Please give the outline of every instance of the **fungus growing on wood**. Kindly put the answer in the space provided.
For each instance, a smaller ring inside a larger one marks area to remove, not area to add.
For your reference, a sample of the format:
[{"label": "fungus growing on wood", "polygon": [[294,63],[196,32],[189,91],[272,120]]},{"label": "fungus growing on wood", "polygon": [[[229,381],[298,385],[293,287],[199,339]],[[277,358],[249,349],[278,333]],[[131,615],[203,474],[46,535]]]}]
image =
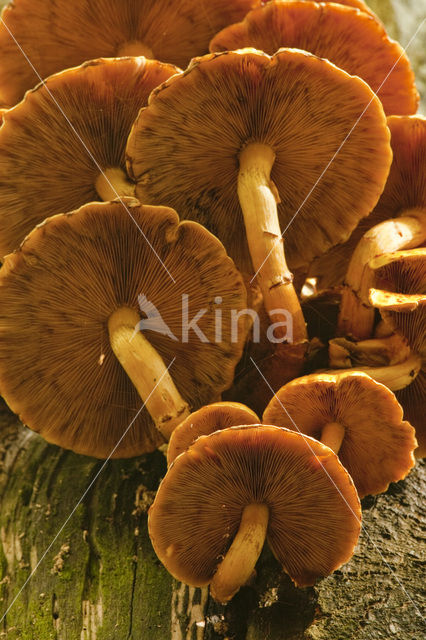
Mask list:
[{"label": "fungus growing on wood", "polygon": [[[10,107],[20,100],[26,91],[32,88],[43,78],[61,70],[98,57],[143,56],[185,67],[193,56],[208,52],[208,44],[213,35],[226,25],[241,19],[256,4],[258,0],[173,0],[71,0],[45,0],[36,4],[31,0],[15,0],[3,9],[0,28],[0,102]],[[40,76],[36,75],[25,56],[31,61]]]},{"label": "fungus growing on wood", "polygon": [[213,597],[221,602],[228,601],[250,577],[266,539],[277,560],[298,587],[313,585],[318,577],[328,575],[351,557],[359,535],[361,514],[358,495],[351,479],[333,452],[319,442],[291,431],[273,426],[252,425],[232,427],[199,438],[187,451],[176,458],[161,483],[148,517],[149,533],[156,553],[167,569],[175,578],[193,586],[209,585]]},{"label": "fungus growing on wood", "polygon": [[[152,450],[170,436],[175,425],[193,410],[214,399],[232,383],[235,364],[240,357],[245,336],[243,331],[233,333],[231,313],[246,307],[245,289],[241,277],[219,241],[201,226],[192,222],[180,223],[176,212],[168,208],[143,206],[134,200],[124,198],[123,202],[91,203],[72,213],[56,215],[37,227],[26,239],[19,250],[7,257],[0,273],[0,391],[12,410],[19,414],[22,421],[50,442],[94,457],[130,457]],[[217,340],[215,311],[221,298],[221,337]],[[198,333],[191,329],[191,320],[198,316]],[[121,436],[130,424],[129,430],[122,441]]]},{"label": "fungus growing on wood", "polygon": [[250,11],[242,22],[225,27],[210,43],[211,52],[254,47],[271,55],[281,47],[289,47],[306,50],[322,58],[326,58],[342,69],[365,80],[380,99],[386,115],[410,115],[417,111],[419,97],[415,84],[415,77],[407,55],[401,45],[389,38],[382,24],[369,15],[354,8],[333,3],[320,3],[312,2],[272,0]]},{"label": "fungus growing on wood", "polygon": [[100,199],[109,200],[134,193],[134,186],[127,177],[125,166],[125,144],[132,124],[141,106],[145,105],[152,89],[179,70],[171,65],[141,58],[99,59],[49,77],[44,84],[27,93],[24,100],[4,114],[4,122],[0,129],[0,257],[17,248],[28,233],[48,216],[75,209],[86,203]]},{"label": "fungus growing on wood", "polygon": [[141,110],[130,135],[127,148],[128,171],[137,184],[135,193],[143,202],[168,204],[177,208],[182,216],[202,222],[220,238],[242,272],[255,274],[261,288],[265,307],[275,328],[274,337],[279,344],[276,349],[287,358],[295,354],[296,370],[300,369],[306,347],[306,327],[290,269],[307,263],[334,243],[342,241],[376,202],[383,188],[390,164],[389,136],[380,102],[362,80],[350,76],[327,61],[301,51],[282,49],[271,57],[252,48],[238,51],[213,54],[195,59],[184,73],[165,82],[151,94],[148,107]]},{"label": "fungus growing on wood", "polygon": [[191,414],[175,428],[170,438],[167,453],[167,459],[169,466],[177,456],[188,448],[196,439],[202,435],[207,435],[215,431],[233,426],[255,424],[260,424],[259,417],[250,409],[241,403],[231,402],[218,402],[203,407]]},{"label": "fungus growing on wood", "polygon": [[376,288],[370,290],[370,303],[380,310],[381,315],[389,326],[407,341],[413,354],[417,354],[421,361],[421,369],[410,385],[397,392],[397,396],[403,407],[407,418],[415,428],[419,446],[415,453],[416,457],[424,457],[426,452],[425,404],[426,398],[426,249],[420,248],[385,255],[371,261],[369,265]]},{"label": "fungus growing on wood", "polygon": [[413,451],[417,445],[413,427],[403,419],[403,412],[393,393],[386,387],[376,382],[364,373],[353,371],[335,375],[314,374],[294,380],[283,386],[271,400],[263,415],[264,422],[292,429],[316,438],[335,452],[351,476],[361,498],[368,494],[376,494],[386,491],[390,482],[402,480],[414,465]]}]

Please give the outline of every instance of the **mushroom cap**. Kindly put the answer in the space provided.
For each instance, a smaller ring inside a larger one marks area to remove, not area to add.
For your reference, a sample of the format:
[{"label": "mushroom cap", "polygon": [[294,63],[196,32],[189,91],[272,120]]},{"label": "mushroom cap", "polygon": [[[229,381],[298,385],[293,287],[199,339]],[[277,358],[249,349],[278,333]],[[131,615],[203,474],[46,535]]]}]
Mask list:
[{"label": "mushroom cap", "polygon": [[199,221],[219,237],[241,270],[252,272],[237,189],[240,151],[251,141],[271,146],[277,156],[270,175],[281,197],[278,212],[281,228],[285,233],[286,257],[291,269],[300,266],[348,236],[361,217],[367,214],[375,204],[383,188],[391,160],[388,131],[380,102],[362,80],[348,75],[329,62],[302,51],[281,49],[272,57],[251,48],[239,51],[212,54],[196,59],[183,74],[165,82],[151,94],[148,107],[141,110],[130,135],[127,148],[128,170],[137,183],[136,194],[141,201],[176,206],[182,216]]},{"label": "mushroom cap", "polygon": [[[182,397],[195,409],[212,400],[232,382],[235,365],[241,355],[244,336],[240,331],[234,339],[231,333],[231,310],[245,308],[246,298],[242,279],[218,240],[198,224],[185,222],[180,224],[176,212],[168,208],[143,206],[129,198],[122,202],[91,203],[72,213],[54,216],[38,227],[27,237],[20,249],[6,258],[0,273],[0,391],[12,410],[20,415],[22,421],[49,441],[77,452],[102,458],[109,456],[125,429],[134,421],[126,436],[113,453],[113,457],[131,457],[154,449],[162,441],[146,408],[139,412],[143,403],[109,344],[108,319],[117,308],[128,307],[145,317],[137,301],[140,294],[156,307],[167,326],[177,339],[153,330],[143,332],[168,366],[173,361],[170,372]],[[209,342],[204,343],[190,329],[187,340],[182,334],[182,297],[188,295],[188,318],[192,319],[200,310],[208,309],[197,324]],[[215,296],[221,296],[223,317],[221,342],[215,340]]]},{"label": "mushroom cap", "polygon": [[415,84],[415,77],[407,55],[401,45],[389,38],[382,24],[367,14],[354,8],[337,4],[299,1],[292,2],[273,0],[264,5],[257,7],[248,13],[242,22],[226,27],[213,38],[210,44],[210,51],[233,50],[251,46],[272,55],[279,47],[292,47],[308,51],[322,58],[326,58],[342,69],[365,80],[380,99],[386,114],[410,115],[417,111],[419,97]]},{"label": "mushroom cap", "polygon": [[201,408],[197,411],[192,413],[175,428],[170,438],[167,453],[167,457],[168,465],[170,465],[178,455],[186,450],[196,439],[202,435],[207,435],[214,432],[228,427],[242,425],[259,424],[260,420],[256,413],[243,404],[236,402],[216,402]]},{"label": "mushroom cap", "polygon": [[383,192],[377,204],[369,216],[362,220],[346,242],[336,246],[331,249],[311,265],[310,274],[318,277],[320,287],[333,286],[342,283],[353,251],[364,234],[374,226],[388,219],[397,217],[412,209],[426,208],[426,117],[421,114],[411,116],[390,116],[387,120],[389,129],[391,133],[391,145],[393,153],[393,159],[388,178]]},{"label": "mushroom cap", "polygon": [[336,422],[344,427],[345,435],[338,454],[341,461],[352,477],[360,497],[385,491],[390,483],[404,478],[414,465],[413,449],[417,446],[413,427],[403,419],[403,412],[393,393],[385,386],[376,382],[365,373],[353,371],[333,375],[325,374],[314,374],[291,381],[279,390],[271,400],[263,415],[264,422],[300,431],[320,440],[322,429],[327,423]]},{"label": "mushroom cap", "polygon": [[[115,57],[123,55],[122,51],[132,51],[132,44],[136,53],[145,55],[144,50],[138,50],[139,43],[152,50],[153,58],[185,67],[193,56],[208,52],[208,43],[215,33],[226,25],[241,19],[259,0],[212,0],[200,2],[196,0],[73,0],[45,0],[37,4],[30,0],[15,0],[3,10],[0,32],[0,102],[9,107],[22,98],[25,91],[35,86],[39,80],[63,69],[99,57]],[[10,31],[38,72],[38,77],[11,36]]]},{"label": "mushroom cap", "polygon": [[100,199],[95,187],[100,171],[116,166],[125,171],[125,144],[132,124],[141,106],[145,106],[152,88],[179,71],[175,66],[140,58],[101,59],[88,62],[76,68],[66,70],[48,78],[45,83],[27,93],[23,101],[5,113],[3,124],[0,128],[0,257],[17,248],[28,233],[48,216],[75,209],[88,202]]},{"label": "mushroom cap", "polygon": [[361,514],[358,497],[350,477],[331,450],[310,438],[272,426],[253,425],[233,427],[200,437],[187,451],[176,458],[161,483],[148,517],[149,534],[158,557],[174,577],[193,586],[203,586],[210,582],[220,561],[229,548],[238,529],[244,507],[253,502],[266,504],[271,510],[266,539],[277,560],[298,586],[312,585],[318,577],[329,574],[350,558],[359,535]]}]

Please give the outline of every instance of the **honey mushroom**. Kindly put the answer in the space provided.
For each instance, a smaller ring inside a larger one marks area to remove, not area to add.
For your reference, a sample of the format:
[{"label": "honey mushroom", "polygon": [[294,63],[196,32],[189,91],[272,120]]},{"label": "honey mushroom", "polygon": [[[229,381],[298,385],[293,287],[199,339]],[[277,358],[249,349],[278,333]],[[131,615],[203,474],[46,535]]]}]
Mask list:
[{"label": "honey mushroom", "polygon": [[167,569],[175,578],[193,586],[209,585],[212,596],[220,602],[227,602],[251,576],[266,539],[276,559],[298,587],[313,585],[318,577],[328,575],[351,557],[360,531],[361,513],[358,495],[351,479],[335,455],[329,448],[310,438],[276,426],[253,425],[231,427],[201,437],[173,461],[161,483],[148,515],[148,527],[154,550]]},{"label": "honey mushroom", "polygon": [[292,381],[283,386],[272,398],[263,415],[263,422],[292,429],[316,438],[335,452],[353,479],[360,498],[368,494],[385,492],[390,483],[403,479],[415,464],[413,452],[417,445],[414,429],[409,423],[403,420],[403,412],[393,393],[386,387],[359,370],[334,374],[312,374]]},{"label": "honey mushroom", "polygon": [[180,70],[171,65],[136,57],[130,58],[93,60],[73,69],[68,69],[48,78],[44,84],[27,93],[23,101],[3,114],[4,121],[0,129],[0,257],[17,248],[33,227],[51,215],[75,209],[89,202],[102,199],[108,201],[119,196],[133,196],[134,186],[125,173],[125,144],[133,122],[141,106],[145,105],[152,88]]},{"label": "honey mushroom", "polygon": [[[36,5],[30,0],[15,0],[2,10],[0,26],[0,106],[12,106],[22,98],[25,92],[38,84],[39,80],[66,68],[79,65],[85,61],[101,57],[142,56],[185,67],[192,57],[207,52],[209,39],[225,25],[240,19],[256,4],[256,0],[212,0],[200,2],[196,0],[80,0],[44,0]],[[38,76],[22,54],[22,50],[33,63]]]},{"label": "honey mushroom", "polygon": [[217,430],[223,429],[232,426],[255,424],[259,424],[261,419],[250,409],[241,403],[233,402],[217,402],[203,407],[191,414],[176,427],[171,435],[167,451],[167,461],[169,466],[179,454],[186,450],[196,439],[202,435],[207,435]]},{"label": "honey mushroom", "polygon": [[381,23],[370,15],[351,7],[333,3],[320,3],[315,2],[272,0],[251,10],[240,23],[227,26],[212,39],[209,46],[212,52],[253,47],[271,55],[281,47],[289,47],[306,50],[333,63],[338,67],[365,80],[380,99],[386,115],[410,115],[417,111],[419,97],[415,84],[415,78],[408,57],[400,44],[390,39]]},{"label": "honey mushroom", "polygon": [[389,175],[383,192],[377,204],[370,214],[362,220],[346,242],[336,246],[314,261],[310,268],[311,275],[317,277],[319,288],[345,283],[339,316],[338,331],[341,336],[351,336],[356,339],[365,339],[372,336],[374,320],[374,310],[368,300],[369,289],[374,285],[366,279],[367,264],[373,258],[385,253],[418,247],[426,241],[426,120],[423,115],[411,116],[390,116],[387,121],[391,136],[391,145],[393,152],[393,159]]},{"label": "honey mushroom", "polygon": [[[246,307],[245,289],[240,275],[219,241],[200,225],[192,222],[180,223],[176,212],[164,207],[141,206],[136,200],[126,198],[123,202],[91,203],[72,213],[53,216],[37,227],[26,239],[20,249],[7,257],[0,273],[0,391],[7,403],[23,422],[50,442],[86,455],[98,457],[132,457],[152,450],[169,438],[174,427],[193,410],[213,400],[232,383],[235,364],[240,358],[245,337],[242,324],[233,331],[232,312]],[[221,337],[216,341],[216,308],[220,302],[222,314]],[[198,315],[198,334],[183,324],[185,312],[190,320]]]},{"label": "honey mushroom", "polygon": [[[333,244],[343,240],[374,205],[383,188],[391,161],[389,137],[381,104],[364,82],[341,71],[327,61],[298,50],[281,49],[273,57],[252,49],[213,54],[195,59],[184,73],[165,82],[151,93],[148,107],[141,110],[129,137],[127,148],[128,172],[136,184],[136,197],[150,204],[166,204],[177,208],[181,216],[199,221],[219,237],[242,272],[256,275],[274,331],[276,350],[287,364],[291,363],[289,377],[294,377],[302,366],[307,344],[306,328],[290,269],[306,263]],[[364,114],[357,126],[352,127],[364,109]],[[292,336],[288,334],[289,323],[292,327]]]}]

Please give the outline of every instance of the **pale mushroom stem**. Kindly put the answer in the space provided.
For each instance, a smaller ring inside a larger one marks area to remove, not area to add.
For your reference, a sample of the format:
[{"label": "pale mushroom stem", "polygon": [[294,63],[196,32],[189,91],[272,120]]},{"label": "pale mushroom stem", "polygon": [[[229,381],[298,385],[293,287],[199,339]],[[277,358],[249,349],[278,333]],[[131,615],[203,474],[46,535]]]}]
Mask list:
[{"label": "pale mushroom stem", "polygon": [[426,241],[426,209],[417,208],[404,211],[404,215],[397,218],[385,221],[373,227],[364,234],[352,255],[345,278],[345,286],[342,293],[337,330],[338,335],[349,336],[359,339],[365,339],[372,335],[374,323],[374,308],[370,304],[368,299],[369,289],[374,286],[374,273],[368,269],[368,262],[378,256],[396,251],[418,247]]},{"label": "pale mushroom stem", "polygon": [[143,56],[149,59],[154,59],[154,55],[152,49],[142,42],[138,40],[135,40],[123,43],[117,50],[116,57],[136,57]]},{"label": "pale mushroom stem", "polygon": [[345,433],[345,429],[340,423],[336,422],[329,422],[324,426],[322,430],[320,439],[321,443],[329,447],[337,455],[339,451],[344,438]]},{"label": "pale mushroom stem", "polygon": [[103,201],[108,202],[120,197],[135,197],[135,184],[130,181],[124,171],[120,167],[106,168],[103,172],[99,174],[95,182],[95,187],[98,194]]},{"label": "pale mushroom stem", "polygon": [[163,360],[156,350],[139,330],[137,325],[141,319],[138,313],[132,309],[125,307],[120,307],[110,316],[108,324],[110,341],[111,346],[117,358],[136,388],[159,431],[168,440],[175,427],[190,414],[190,409],[186,401],[182,398],[171,377]]},{"label": "pale mushroom stem", "polygon": [[269,177],[276,155],[270,146],[258,143],[249,143],[239,155],[238,196],[243,214],[248,245],[254,270],[262,292],[264,304],[273,324],[283,324],[274,330],[275,338],[288,337],[288,312],[292,321],[292,339],[288,341],[297,344],[307,341],[306,326],[299,300],[293,285],[293,276],[287,265],[284,253],[284,243],[280,227],[277,208],[279,197],[276,187]]},{"label": "pale mushroom stem", "polygon": [[252,574],[262,549],[266,536],[269,518],[269,510],[267,505],[259,503],[251,503],[244,508],[242,515],[239,529],[225,557],[219,566],[210,584],[210,591],[214,599],[220,602],[228,602],[233,596],[248,580]]},{"label": "pale mushroom stem", "polygon": [[325,373],[330,374],[342,373],[344,371],[360,371],[366,373],[377,382],[385,385],[393,392],[403,389],[413,382],[419,373],[422,367],[422,360],[420,356],[412,353],[405,361],[391,366],[377,367],[360,367],[344,369],[327,370]]},{"label": "pale mushroom stem", "polygon": [[344,338],[336,338],[329,341],[329,363],[331,367],[341,368],[356,367],[359,365],[366,366],[393,365],[404,361],[410,356],[411,352],[410,348],[405,339],[398,334],[395,333],[388,336],[380,338],[372,338],[365,340],[353,342]]}]

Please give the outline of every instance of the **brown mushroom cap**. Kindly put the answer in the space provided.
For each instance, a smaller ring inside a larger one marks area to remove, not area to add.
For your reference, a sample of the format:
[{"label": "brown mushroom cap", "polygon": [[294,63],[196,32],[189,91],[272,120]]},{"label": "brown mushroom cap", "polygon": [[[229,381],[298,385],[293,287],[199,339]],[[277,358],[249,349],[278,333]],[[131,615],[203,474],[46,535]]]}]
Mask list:
[{"label": "brown mushroom cap", "polygon": [[328,575],[351,557],[359,534],[361,513],[357,494],[350,477],[331,450],[311,439],[278,427],[257,425],[233,427],[200,438],[171,465],[159,488],[148,518],[149,532],[156,554],[174,577],[193,586],[203,586],[210,582],[221,559],[226,553],[238,529],[244,506],[254,502],[268,505],[270,515],[266,539],[277,560],[298,586],[312,585],[318,577]]},{"label": "brown mushroom cap", "polygon": [[[25,91],[35,86],[40,79],[68,67],[79,65],[85,61],[100,57],[115,57],[125,55],[144,55],[185,67],[193,56],[207,52],[209,39],[224,26],[240,19],[256,4],[257,0],[179,0],[71,0],[45,0],[37,4],[30,0],[15,0],[3,10],[0,26],[0,104],[12,105],[22,98]],[[38,77],[9,33],[13,35],[38,72]]]},{"label": "brown mushroom cap", "polygon": [[95,60],[57,74],[47,79],[46,83],[27,93],[24,100],[4,114],[4,122],[0,129],[0,257],[17,248],[33,227],[51,215],[75,209],[88,202],[101,199],[95,186],[101,170],[117,168],[125,175],[125,144],[132,124],[140,107],[145,105],[149,94],[154,87],[178,71],[177,67],[141,58],[104,59]]},{"label": "brown mushroom cap", "polygon": [[202,435],[207,435],[215,431],[234,426],[256,424],[260,422],[259,417],[250,409],[243,404],[235,402],[217,402],[206,406],[191,414],[175,428],[170,439],[167,452],[167,457],[168,465],[170,465],[178,455],[186,450],[196,439]]},{"label": "brown mushroom cap", "polygon": [[347,74],[329,62],[301,51],[282,49],[272,57],[254,49],[213,54],[196,59],[183,74],[167,81],[151,94],[148,107],[141,110],[130,135],[127,148],[129,172],[137,183],[136,194],[142,201],[176,206],[182,216],[202,222],[220,238],[241,271],[253,272],[243,232],[243,219],[237,195],[239,155],[248,143],[255,142],[271,147],[276,156],[270,177],[277,188],[281,201],[278,205],[279,222],[285,235],[286,255],[291,269],[307,262],[347,236],[360,219],[371,210],[383,188],[390,162],[389,137],[380,103],[363,81]]},{"label": "brown mushroom cap", "polygon": [[[139,414],[143,402],[113,352],[109,342],[108,321],[115,309],[128,308],[144,318],[137,300],[141,293],[153,304],[176,339],[153,330],[142,331],[168,366],[174,358],[170,373],[183,398],[195,409],[212,400],[232,382],[235,364],[241,356],[243,332],[232,338],[230,310],[246,308],[245,290],[240,276],[218,240],[198,224],[180,223],[176,212],[167,208],[142,206],[135,200],[126,199],[124,203],[91,203],[72,213],[54,216],[34,230],[16,252],[7,256],[0,273],[0,390],[11,409],[20,415],[22,421],[51,442],[80,453],[101,457],[109,456],[126,428],[135,421],[112,457],[131,457],[153,449],[162,441],[145,407]],[[188,318],[192,319],[201,310],[208,309],[197,323],[209,342],[204,342],[191,330],[183,337],[182,294],[188,295]],[[221,341],[215,339],[215,311],[218,295],[223,316]]]},{"label": "brown mushroom cap", "polygon": [[344,427],[344,437],[338,454],[341,461],[352,477],[360,497],[385,491],[390,483],[404,478],[414,465],[413,451],[416,445],[413,427],[403,419],[403,412],[394,395],[388,388],[361,372],[351,371],[333,375],[314,374],[294,380],[280,389],[270,402],[263,415],[264,422],[296,430],[319,439],[325,424],[337,423]]},{"label": "brown mushroom cap", "polygon": [[210,44],[210,52],[232,50],[251,46],[272,55],[279,47],[292,47],[308,51],[322,58],[326,58],[342,69],[365,80],[381,100],[386,114],[410,115],[417,111],[419,97],[415,84],[414,74],[407,55],[399,44],[388,37],[383,26],[369,15],[354,8],[332,3],[322,4],[311,2],[273,0],[264,5],[257,7],[248,13],[242,22],[226,27],[214,37]]},{"label": "brown mushroom cap", "polygon": [[389,129],[391,133],[391,145],[393,153],[393,159],[389,175],[383,192],[377,204],[371,213],[361,221],[348,240],[342,244],[334,247],[321,257],[314,261],[310,269],[311,275],[317,276],[321,287],[333,286],[342,283],[352,254],[356,246],[367,231],[376,225],[391,218],[395,218],[413,209],[426,209],[426,117],[422,115],[413,116],[392,116],[387,119]]}]

